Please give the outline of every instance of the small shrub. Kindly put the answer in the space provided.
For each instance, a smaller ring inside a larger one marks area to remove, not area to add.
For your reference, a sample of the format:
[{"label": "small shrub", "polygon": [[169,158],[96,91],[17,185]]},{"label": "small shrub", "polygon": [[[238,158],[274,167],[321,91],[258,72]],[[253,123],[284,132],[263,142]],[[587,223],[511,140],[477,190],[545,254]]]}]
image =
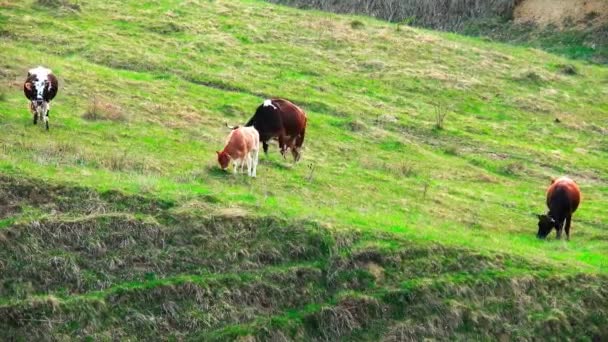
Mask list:
[{"label": "small shrub", "polygon": [[457,146],[454,145],[450,145],[443,148],[443,152],[448,155],[455,156],[459,155],[458,154],[458,150]]},{"label": "small shrub", "polygon": [[518,77],[515,79],[520,82],[532,84],[539,85],[546,82],[546,81],[542,76],[537,73],[533,71],[527,71],[522,74]]},{"label": "small shrub", "polygon": [[434,105],[435,123],[435,128],[441,131],[444,127],[444,122],[448,112],[447,108],[443,105],[438,103]]},{"label": "small shrub", "polygon": [[384,128],[385,124],[394,124],[398,123],[398,119],[394,115],[388,114],[384,114],[376,117],[375,122],[376,125],[382,128]]},{"label": "small shrub", "polygon": [[379,60],[371,60],[365,62],[361,64],[361,68],[365,71],[380,71],[386,68],[386,64],[383,61]]},{"label": "small shrub", "polygon": [[64,8],[69,9],[75,11],[80,11],[81,9],[80,5],[71,1],[67,0],[37,0],[36,3],[37,5],[50,8]]},{"label": "small shrub", "polygon": [[591,21],[599,17],[600,15],[601,14],[595,11],[589,11],[585,16],[584,22],[585,21]]},{"label": "small shrub", "polygon": [[524,170],[524,166],[522,163],[518,162],[514,162],[503,166],[500,168],[500,172],[505,175],[512,176],[514,176],[519,174]]},{"label": "small shrub", "polygon": [[417,175],[417,171],[409,164],[404,162],[399,165],[398,166],[396,170],[397,174],[400,175],[404,177],[412,177]]},{"label": "small shrub", "polygon": [[105,101],[96,96],[93,96],[90,101],[89,107],[86,112],[81,117],[86,120],[93,121],[105,120],[119,122],[126,121],[126,117],[119,106]]},{"label": "small shrub", "polygon": [[364,27],[365,27],[365,25],[362,21],[358,20],[353,20],[351,23],[351,28],[356,29],[360,29]]},{"label": "small shrub", "polygon": [[574,65],[570,64],[565,64],[567,65],[561,65],[559,69],[562,74],[573,76],[578,74],[578,70],[577,69]]},{"label": "small shrub", "polygon": [[422,184],[422,198],[425,199],[432,185],[432,181],[429,175],[428,177],[424,177]]},{"label": "small shrub", "polygon": [[185,28],[171,21],[172,22],[163,22],[157,23],[148,27],[148,29],[152,32],[154,32],[160,34],[165,35],[184,32]]},{"label": "small shrub", "polygon": [[346,124],[349,130],[353,132],[358,132],[363,131],[368,127],[361,121],[356,119],[351,121],[350,121]]},{"label": "small shrub", "polygon": [[416,17],[414,16],[410,16],[405,18],[398,24],[403,25],[410,26],[415,24],[416,20]]}]

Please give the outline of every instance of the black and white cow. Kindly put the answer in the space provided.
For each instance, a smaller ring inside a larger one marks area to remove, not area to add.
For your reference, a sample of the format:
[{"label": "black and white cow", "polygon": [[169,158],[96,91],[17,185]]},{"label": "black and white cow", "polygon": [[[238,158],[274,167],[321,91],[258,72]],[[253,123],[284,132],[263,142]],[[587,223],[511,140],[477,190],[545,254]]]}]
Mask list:
[{"label": "black and white cow", "polygon": [[28,70],[28,75],[24,85],[24,92],[30,103],[29,108],[33,115],[33,123],[37,125],[38,119],[44,120],[47,131],[49,128],[49,124],[48,120],[50,108],[50,101],[56,96],[58,89],[58,79],[53,75],[51,70],[40,66],[39,67]]}]

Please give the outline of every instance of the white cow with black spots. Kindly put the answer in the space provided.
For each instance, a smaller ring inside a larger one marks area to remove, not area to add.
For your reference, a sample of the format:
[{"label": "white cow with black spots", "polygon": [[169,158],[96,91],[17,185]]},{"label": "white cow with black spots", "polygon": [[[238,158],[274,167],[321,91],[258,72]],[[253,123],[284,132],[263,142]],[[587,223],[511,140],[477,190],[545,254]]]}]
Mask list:
[{"label": "white cow with black spots", "polygon": [[33,123],[36,125],[39,119],[44,121],[46,129],[47,131],[49,128],[49,123],[50,101],[56,96],[58,89],[58,81],[57,79],[50,69],[39,66],[39,67],[28,70],[28,75],[23,87],[25,96],[30,100],[29,108],[33,115]]}]

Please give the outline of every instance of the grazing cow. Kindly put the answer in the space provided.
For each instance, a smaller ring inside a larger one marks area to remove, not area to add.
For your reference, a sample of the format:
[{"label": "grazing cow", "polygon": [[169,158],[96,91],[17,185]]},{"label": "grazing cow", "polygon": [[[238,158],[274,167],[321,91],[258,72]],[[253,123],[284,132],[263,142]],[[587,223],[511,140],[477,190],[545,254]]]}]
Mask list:
[{"label": "grazing cow", "polygon": [[246,162],[248,170],[248,175],[252,177],[256,177],[256,171],[258,162],[259,146],[260,140],[258,132],[254,127],[234,127],[230,133],[227,139],[226,145],[222,151],[217,151],[218,161],[223,171],[227,168],[230,160],[233,160],[233,172],[237,173],[238,166],[241,166],[241,173]]},{"label": "grazing cow", "polygon": [[29,108],[33,115],[33,123],[37,125],[38,119],[44,120],[47,131],[49,128],[49,123],[50,101],[56,96],[58,89],[58,79],[53,75],[51,70],[40,66],[39,67],[28,70],[28,75],[23,87],[25,95],[30,101]]},{"label": "grazing cow", "polygon": [[257,109],[253,117],[247,122],[245,126],[254,126],[260,135],[260,140],[263,144],[264,153],[268,152],[268,141],[273,138],[278,139],[281,153],[285,159],[285,154],[288,148],[290,148],[295,161],[299,161],[301,154],[301,147],[304,141],[307,118],[304,111],[289,101],[282,99],[270,99],[264,101]]},{"label": "grazing cow", "polygon": [[572,180],[566,177],[562,177],[553,180],[547,191],[546,203],[550,211],[545,215],[537,215],[539,219],[538,225],[539,229],[537,235],[538,238],[545,238],[554,227],[556,230],[557,239],[561,239],[562,228],[565,226],[566,239],[569,240],[572,215],[578,207],[581,199],[581,194],[578,185]]}]

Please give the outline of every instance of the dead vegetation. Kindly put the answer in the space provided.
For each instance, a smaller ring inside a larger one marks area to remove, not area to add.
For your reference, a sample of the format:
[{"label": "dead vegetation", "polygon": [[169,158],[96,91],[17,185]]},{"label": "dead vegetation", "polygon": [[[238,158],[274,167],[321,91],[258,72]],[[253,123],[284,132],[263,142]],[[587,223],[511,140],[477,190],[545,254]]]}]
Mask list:
[{"label": "dead vegetation", "polygon": [[541,85],[546,83],[549,81],[544,76],[539,73],[535,71],[528,70],[515,77],[514,80],[515,80],[519,82],[537,85]]},{"label": "dead vegetation", "polygon": [[572,64],[565,64],[559,66],[559,70],[562,74],[572,76],[578,75],[579,73],[577,67]]},{"label": "dead vegetation", "polygon": [[444,123],[448,113],[448,109],[445,105],[440,103],[436,103],[435,105],[434,103],[434,108],[435,128],[441,131],[444,127]]},{"label": "dead vegetation", "polygon": [[77,146],[73,142],[64,140],[57,140],[44,144],[38,144],[34,142],[26,141],[17,141],[1,145],[0,148],[8,151],[28,153],[33,160],[42,165],[67,166],[85,166],[100,169],[104,169],[115,172],[127,172],[139,174],[150,175],[158,174],[162,173],[162,167],[158,161],[152,157],[130,152],[123,148],[119,148],[111,149],[103,153],[96,153],[87,148],[87,146]]},{"label": "dead vegetation", "polygon": [[460,0],[454,1],[442,0],[438,1],[426,0],[422,1],[410,0],[385,0],[381,1],[367,0],[339,1],[317,0],[269,0],[270,2],[284,4],[304,8],[312,8],[340,13],[355,13],[368,15],[393,22],[403,22],[437,29],[456,30],[460,28],[469,20],[474,18],[497,17],[511,18],[517,2],[516,0],[494,0],[482,2],[476,2],[472,0]]},{"label": "dead vegetation", "polygon": [[82,116],[85,120],[94,121],[105,120],[117,122],[122,122],[127,120],[126,116],[123,110],[118,105],[98,96],[92,96],[90,100],[89,106],[86,112]]},{"label": "dead vegetation", "polygon": [[79,3],[74,1],[68,0],[36,0],[36,4],[40,6],[45,7],[57,9],[57,8],[66,9],[71,11],[78,12],[82,9]]}]

